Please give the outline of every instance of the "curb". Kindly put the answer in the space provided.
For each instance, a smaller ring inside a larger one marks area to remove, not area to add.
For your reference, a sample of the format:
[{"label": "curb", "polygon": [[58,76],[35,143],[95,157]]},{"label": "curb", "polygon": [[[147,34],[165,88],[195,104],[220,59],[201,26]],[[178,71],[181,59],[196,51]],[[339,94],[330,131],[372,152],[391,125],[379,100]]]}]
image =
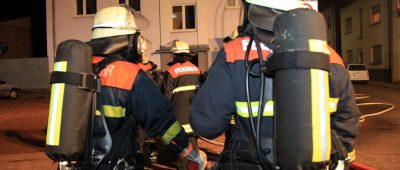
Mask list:
[{"label": "curb", "polygon": [[397,84],[385,82],[377,81],[369,80],[367,83],[367,84],[372,85],[387,87],[392,88],[400,89],[400,84]]}]

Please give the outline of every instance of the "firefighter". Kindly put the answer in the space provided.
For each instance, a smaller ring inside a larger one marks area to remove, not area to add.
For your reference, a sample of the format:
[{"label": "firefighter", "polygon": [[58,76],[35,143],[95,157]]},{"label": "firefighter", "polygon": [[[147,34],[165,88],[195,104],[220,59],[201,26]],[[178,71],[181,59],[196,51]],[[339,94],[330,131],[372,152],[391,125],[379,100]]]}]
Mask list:
[{"label": "firefighter", "polygon": [[[273,46],[274,41],[273,26],[276,17],[288,10],[300,7],[292,4],[303,4],[303,1],[295,0],[288,0],[284,2],[277,0],[244,0],[245,9],[244,22],[245,29],[237,38],[225,44],[218,54],[213,64],[209,70],[207,80],[201,87],[193,100],[190,115],[191,128],[199,135],[211,139],[219,136],[230,129],[231,113],[235,113],[234,115],[236,124],[233,128],[231,137],[227,141],[219,163],[219,168],[226,169],[278,169],[274,154],[277,150],[273,150],[278,143],[274,143],[274,114],[267,101],[258,127],[251,126],[251,121],[256,121],[256,118],[250,119],[250,115],[247,109],[257,109],[258,105],[247,107],[247,97],[256,104],[260,97],[260,76],[250,76],[248,80],[250,87],[246,89],[246,64],[245,57],[247,52],[250,61],[257,59],[258,49],[262,53],[262,57],[266,57],[274,51]],[[330,47],[329,82],[329,89],[330,97],[338,99],[337,110],[331,114],[331,131],[336,131],[340,142],[345,148],[332,148],[330,159],[331,168],[335,168],[337,164],[344,163],[336,157],[339,151],[344,151],[347,163],[355,160],[355,141],[360,113],[356,105],[354,97],[354,90],[340,56]],[[262,128],[259,135],[250,135],[252,128]],[[259,47],[253,40],[253,46],[248,45],[251,37],[259,39]],[[268,76],[264,82],[271,87],[274,79]],[[268,87],[263,95],[268,96],[273,96],[272,89]],[[261,149],[254,148],[254,143],[260,142]],[[246,90],[250,91],[251,96],[246,96]],[[326,169],[326,165],[318,168]],[[290,141],[294,144],[298,141]],[[297,167],[296,169],[302,169],[302,167]]]},{"label": "firefighter", "polygon": [[134,145],[134,141],[137,136],[136,132],[139,126],[143,128],[147,136],[155,138],[159,138],[164,145],[180,157],[184,157],[196,164],[199,169],[203,169],[205,162],[189,141],[185,132],[175,117],[171,105],[144,72],[135,63],[140,60],[142,50],[141,47],[146,47],[144,38],[139,34],[138,30],[146,28],[149,24],[148,20],[138,12],[126,6],[114,6],[105,8],[97,12],[94,18],[94,22],[90,44],[93,49],[93,62],[95,65],[95,70],[100,67],[99,71],[99,75],[101,79],[101,100],[105,114],[107,126],[112,138],[112,145],[111,150],[100,164],[99,169],[128,169],[127,158],[135,157],[138,148]]},{"label": "firefighter", "polygon": [[[191,58],[191,54],[188,43],[183,41],[175,40],[172,46],[172,51],[174,55],[173,61],[169,63],[170,67],[165,74],[161,90],[165,96],[173,105],[173,109],[179,123],[181,123],[186,133],[190,134],[188,137],[197,150],[197,138],[193,136],[193,131],[190,126],[189,122],[189,118],[190,106],[191,98],[196,91],[200,84],[200,80],[201,74],[200,70],[197,66],[190,62]],[[185,160],[178,159],[178,169],[182,169],[181,166],[185,164]]]}]

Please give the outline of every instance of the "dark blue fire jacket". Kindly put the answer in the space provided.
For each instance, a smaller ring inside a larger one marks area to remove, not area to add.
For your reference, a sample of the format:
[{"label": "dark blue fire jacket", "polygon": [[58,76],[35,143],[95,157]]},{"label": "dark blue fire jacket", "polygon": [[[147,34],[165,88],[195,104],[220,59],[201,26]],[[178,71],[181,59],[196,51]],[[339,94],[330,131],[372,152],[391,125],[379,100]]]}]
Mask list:
[{"label": "dark blue fire jacket", "polygon": [[[192,129],[199,135],[208,138],[214,138],[224,133],[229,129],[232,133],[224,152],[230,149],[234,142],[246,142],[249,146],[248,139],[244,133],[250,132],[250,128],[248,123],[244,123],[242,127],[238,126],[234,126],[230,130],[232,116],[234,116],[237,124],[237,119],[243,119],[243,122],[248,122],[247,104],[246,100],[245,81],[246,70],[244,61],[246,48],[249,41],[248,37],[240,37],[224,45],[226,46],[219,52],[214,62],[209,70],[207,79],[194,98],[191,109],[190,118]],[[341,137],[341,141],[345,147],[347,152],[347,156],[354,160],[355,156],[354,146],[355,142],[355,138],[358,132],[357,127],[360,116],[360,113],[354,99],[354,90],[347,71],[340,57],[334,50],[330,49],[330,71],[329,76],[330,90],[330,98],[337,98],[337,110],[331,114],[331,129],[334,129]],[[266,145],[261,147],[272,147],[273,123],[273,113],[269,113],[270,107],[267,102],[260,128],[262,129],[261,133],[262,143]],[[259,101],[260,82],[259,78],[250,77],[249,81],[250,87],[251,101]],[[258,58],[255,46],[251,51],[249,56],[250,60]],[[263,56],[267,56],[272,51],[265,46],[261,44]],[[267,101],[272,99],[272,88],[267,89]],[[272,85],[272,79],[267,79],[266,83],[270,88]]]}]

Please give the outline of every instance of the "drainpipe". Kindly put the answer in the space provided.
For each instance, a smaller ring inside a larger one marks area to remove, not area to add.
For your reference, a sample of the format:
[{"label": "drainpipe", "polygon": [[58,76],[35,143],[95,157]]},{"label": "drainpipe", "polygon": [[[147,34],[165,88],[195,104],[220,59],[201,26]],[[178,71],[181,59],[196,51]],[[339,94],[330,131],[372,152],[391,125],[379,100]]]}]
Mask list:
[{"label": "drainpipe", "polygon": [[389,56],[388,67],[390,78],[390,82],[394,81],[393,80],[393,76],[392,74],[393,72],[392,68],[393,58],[393,23],[393,14],[392,10],[393,6],[392,4],[392,0],[387,0],[388,7],[387,11],[388,19],[388,44]]}]

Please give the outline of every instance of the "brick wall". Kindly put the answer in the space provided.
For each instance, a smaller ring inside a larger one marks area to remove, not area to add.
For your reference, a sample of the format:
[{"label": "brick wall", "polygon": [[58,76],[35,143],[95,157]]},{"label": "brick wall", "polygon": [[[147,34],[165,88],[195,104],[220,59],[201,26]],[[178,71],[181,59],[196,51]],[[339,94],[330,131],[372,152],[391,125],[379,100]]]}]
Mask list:
[{"label": "brick wall", "polygon": [[5,54],[0,54],[0,59],[6,59],[27,58],[31,58],[32,56],[31,37],[31,18],[29,17],[25,17],[23,18],[17,19],[0,23],[0,42],[5,42],[8,46],[8,50]]}]

